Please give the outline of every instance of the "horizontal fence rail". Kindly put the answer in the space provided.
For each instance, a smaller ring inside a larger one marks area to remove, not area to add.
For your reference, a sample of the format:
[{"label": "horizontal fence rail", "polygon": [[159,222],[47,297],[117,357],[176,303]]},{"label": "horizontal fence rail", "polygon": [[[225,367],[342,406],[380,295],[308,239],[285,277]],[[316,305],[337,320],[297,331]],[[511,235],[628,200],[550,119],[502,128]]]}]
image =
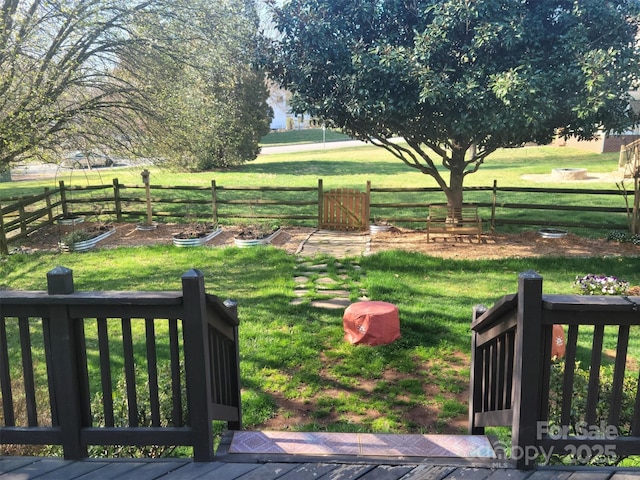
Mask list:
[{"label": "horizontal fence rail", "polygon": [[182,292],[73,292],[72,272],[60,266],[48,273],[48,292],[0,291],[0,390],[2,401],[0,413],[0,444],[62,445],[65,458],[76,459],[88,456],[88,447],[95,445],[181,445],[192,446],[195,461],[207,461],[213,458],[213,420],[225,421],[231,430],[241,429],[241,413],[238,344],[238,322],[235,304],[205,293],[203,275],[195,269],[182,276]]},{"label": "horizontal fence rail", "polygon": [[[472,328],[472,365],[469,415],[470,433],[479,434],[488,426],[506,426],[512,428],[511,451],[520,468],[531,468],[541,456],[561,455],[578,464],[593,462],[613,464],[625,456],[640,455],[640,380],[637,360],[628,356],[629,341],[640,336],[640,297],[563,295],[542,294],[542,278],[533,271],[520,274],[518,293],[504,297],[490,309],[475,307]],[[564,358],[552,357],[552,343],[558,339],[552,332],[556,325],[562,326],[566,338]]]},{"label": "horizontal fence rail", "polygon": [[[260,186],[221,186],[214,179],[209,186],[167,186],[150,184],[126,185],[114,179],[112,184],[92,186],[69,186],[60,180],[58,187],[33,196],[0,199],[0,253],[8,254],[8,246],[61,219],[82,216],[121,222],[154,219],[160,221],[189,222],[204,221],[217,223],[226,221],[231,224],[272,223],[318,227],[323,221],[324,186],[321,178],[316,186],[300,187]],[[480,218],[493,229],[503,226],[565,227],[604,230],[629,230],[631,212],[629,207],[633,199],[633,191],[606,189],[501,187],[495,180],[491,187],[464,187],[465,201],[478,206]],[[444,195],[438,187],[412,188],[390,188],[371,186],[368,181],[360,190],[368,195],[366,225],[381,220],[401,226],[426,228],[429,206],[443,203]],[[584,204],[585,195],[589,200],[589,204]]]}]

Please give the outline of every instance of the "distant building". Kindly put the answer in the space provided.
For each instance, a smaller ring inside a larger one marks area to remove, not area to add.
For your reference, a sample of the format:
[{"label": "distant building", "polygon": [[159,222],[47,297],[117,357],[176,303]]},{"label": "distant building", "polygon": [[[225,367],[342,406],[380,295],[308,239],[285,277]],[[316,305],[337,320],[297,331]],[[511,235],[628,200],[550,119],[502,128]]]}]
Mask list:
[{"label": "distant building", "polygon": [[567,146],[590,151],[597,153],[602,153],[619,152],[621,147],[630,143],[640,138],[640,132],[637,130],[630,130],[630,131],[615,135],[614,134],[600,133],[596,139],[588,141],[580,140],[574,138],[570,138],[566,140],[559,138],[554,143],[559,146]]},{"label": "distant building", "polygon": [[270,82],[268,86],[270,94],[267,102],[273,111],[273,117],[270,126],[271,130],[288,130],[309,128],[312,123],[311,118],[307,115],[294,115],[290,112],[289,101],[291,93]]},{"label": "distant building", "polygon": [[[589,141],[582,141],[572,138],[566,140],[559,138],[555,141],[558,146],[568,146],[587,150],[598,153],[602,153],[619,152],[622,147],[640,139],[640,126],[636,125],[635,128],[628,130],[620,134],[616,134],[601,132],[596,139]],[[636,112],[640,112],[640,91],[630,91],[631,98],[629,107]]]}]

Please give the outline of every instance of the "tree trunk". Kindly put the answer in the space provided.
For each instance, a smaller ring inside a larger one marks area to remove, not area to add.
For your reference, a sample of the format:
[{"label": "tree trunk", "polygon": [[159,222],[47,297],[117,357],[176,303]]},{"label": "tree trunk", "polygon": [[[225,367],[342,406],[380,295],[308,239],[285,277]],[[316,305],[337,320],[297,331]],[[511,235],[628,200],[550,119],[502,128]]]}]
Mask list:
[{"label": "tree trunk", "polygon": [[455,211],[460,211],[463,204],[463,187],[465,163],[465,157],[466,149],[454,149],[451,154],[450,169],[449,188],[445,191],[448,206]]}]

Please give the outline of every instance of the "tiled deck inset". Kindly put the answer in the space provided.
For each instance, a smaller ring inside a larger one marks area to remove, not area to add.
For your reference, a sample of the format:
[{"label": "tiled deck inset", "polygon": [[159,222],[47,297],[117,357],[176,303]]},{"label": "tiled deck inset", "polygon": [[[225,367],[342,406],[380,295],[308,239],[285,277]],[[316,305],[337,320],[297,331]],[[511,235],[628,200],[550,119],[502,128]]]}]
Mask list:
[{"label": "tiled deck inset", "polygon": [[315,432],[240,431],[235,432],[228,453],[261,454],[335,455],[374,456],[435,457],[478,458],[497,458],[489,440],[484,436],[456,435],[407,435]]}]

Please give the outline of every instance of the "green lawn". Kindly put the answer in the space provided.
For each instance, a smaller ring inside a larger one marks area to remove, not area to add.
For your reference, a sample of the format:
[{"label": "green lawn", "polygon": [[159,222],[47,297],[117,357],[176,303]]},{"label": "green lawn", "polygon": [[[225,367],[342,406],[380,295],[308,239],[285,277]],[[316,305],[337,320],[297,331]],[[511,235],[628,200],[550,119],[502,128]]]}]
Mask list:
[{"label": "green lawn", "polygon": [[[374,187],[437,187],[435,180],[407,166],[382,148],[371,146],[364,146],[323,150],[320,143],[317,151],[267,155],[261,155],[255,160],[235,168],[199,173],[183,173],[160,167],[147,167],[151,173],[151,183],[161,185],[194,185],[209,186],[213,178],[219,186],[316,186],[319,178],[323,179],[325,188],[351,187],[363,189],[369,179]],[[491,186],[496,179],[503,186],[558,186],[558,183],[547,183],[524,180],[521,175],[551,173],[552,168],[587,168],[589,172],[614,172],[617,168],[618,154],[596,154],[566,147],[543,146],[500,150],[491,155],[479,171],[466,177],[465,186]],[[142,184],[140,174],[144,167],[120,167],[88,171],[68,170],[60,171],[56,177],[38,181],[0,182],[0,198],[29,193],[34,191],[41,192],[43,187],[57,187],[59,179],[70,185],[111,185],[113,177],[126,184]],[[616,189],[615,182],[573,183],[572,188],[597,188]]]},{"label": "green lawn", "polygon": [[[640,285],[640,258],[559,258],[464,261],[440,259],[412,253],[386,252],[359,259],[360,269],[349,268],[347,273],[354,281],[354,297],[364,288],[371,299],[392,302],[399,306],[402,338],[391,345],[378,347],[353,346],[343,340],[342,311],[321,310],[305,305],[290,305],[294,295],[294,276],[298,274],[295,258],[271,247],[247,250],[234,248],[177,249],[169,247],[98,250],[82,254],[9,255],[0,265],[4,289],[46,289],[46,272],[59,264],[73,269],[77,290],[179,290],[181,274],[193,267],[205,272],[208,292],[239,301],[241,364],[245,428],[258,429],[271,421],[295,430],[399,432],[463,432],[466,424],[467,392],[469,375],[470,321],[474,304],[492,305],[502,295],[515,292],[518,273],[532,268],[545,278],[545,293],[572,293],[575,276],[591,272],[608,273]],[[640,338],[635,336],[631,346],[633,359],[640,361]],[[420,410],[429,421],[415,422]],[[316,261],[335,262],[331,257]]]},{"label": "green lawn", "polygon": [[332,142],[350,140],[350,137],[338,131],[330,129],[315,128],[313,129],[306,129],[294,130],[271,132],[260,140],[260,146],[272,146],[289,145],[328,142]]},{"label": "green lawn", "polygon": [[[466,426],[471,314],[474,304],[491,305],[502,296],[516,291],[518,273],[532,268],[545,278],[545,293],[570,293],[575,276],[589,273],[610,274],[640,285],[640,258],[558,258],[467,261],[439,259],[412,253],[386,252],[358,259],[362,269],[349,269],[355,300],[363,287],[371,299],[389,301],[399,306],[403,338],[391,345],[373,348],[352,346],[343,340],[342,311],[327,311],[289,303],[294,297],[295,258],[271,247],[256,250],[226,249],[178,249],[167,247],[98,250],[82,254],[16,254],[0,259],[0,288],[46,290],[46,272],[60,264],[73,269],[77,290],[172,290],[180,288],[180,275],[193,267],[205,272],[209,292],[239,301],[244,420],[246,428],[260,428],[274,421],[291,429],[340,431],[413,432],[463,431]],[[432,179],[410,169],[382,149],[367,146],[281,155],[263,155],[254,161],[230,170],[193,174],[179,173],[159,167],[150,167],[153,185],[209,185],[212,179],[225,186],[244,185],[314,186],[321,177],[326,188],[343,187],[363,188],[368,179],[377,187],[436,186]],[[598,155],[577,150],[547,146],[497,151],[477,173],[467,177],[467,186],[489,186],[496,178],[501,186],[558,186],[523,180],[523,174],[548,173],[555,167],[585,167],[591,172],[611,172],[617,168],[617,154]],[[41,191],[43,187],[55,187],[58,180],[80,185],[110,184],[115,176],[123,183],[140,184],[140,167],[68,173],[49,180],[0,183],[0,198]],[[632,357],[640,363],[640,337],[636,335],[631,346]],[[584,184],[584,188],[616,189],[611,182]],[[317,259],[332,264],[335,259]]]}]

